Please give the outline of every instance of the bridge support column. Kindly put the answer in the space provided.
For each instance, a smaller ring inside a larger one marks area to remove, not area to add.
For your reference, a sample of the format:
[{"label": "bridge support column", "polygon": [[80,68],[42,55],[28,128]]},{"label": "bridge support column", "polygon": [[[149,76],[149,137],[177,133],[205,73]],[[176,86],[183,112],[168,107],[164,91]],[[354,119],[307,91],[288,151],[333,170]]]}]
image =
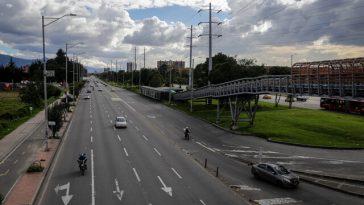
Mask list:
[{"label": "bridge support column", "polygon": [[216,114],[217,112],[216,119],[216,124],[219,124],[220,122],[222,112],[223,113],[225,105],[225,99],[220,99],[219,97],[217,105],[217,110]]},{"label": "bridge support column", "polygon": [[[259,99],[259,95],[251,94],[253,95],[235,96],[229,97],[229,102],[231,114],[231,118],[232,120],[230,128],[235,131],[238,127],[238,122],[248,122],[250,127],[254,126],[254,121],[256,112],[258,105]],[[241,119],[240,116],[244,110],[247,114],[247,118],[245,119]]]}]

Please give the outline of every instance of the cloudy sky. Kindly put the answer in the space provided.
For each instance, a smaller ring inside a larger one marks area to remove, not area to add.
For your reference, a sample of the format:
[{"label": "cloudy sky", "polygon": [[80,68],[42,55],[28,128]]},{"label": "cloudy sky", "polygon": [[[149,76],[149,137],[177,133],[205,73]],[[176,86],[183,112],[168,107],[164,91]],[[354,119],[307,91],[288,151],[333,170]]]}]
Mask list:
[{"label": "cloudy sky", "polygon": [[144,47],[146,52],[146,67],[156,67],[157,60],[184,60],[189,66],[189,27],[193,25],[193,55],[196,63],[202,62],[208,55],[208,29],[207,24],[198,22],[208,22],[208,16],[207,9],[210,2],[214,11],[222,10],[218,13],[213,11],[212,20],[221,24],[213,24],[213,34],[222,36],[213,38],[213,54],[220,52],[239,58],[255,58],[259,64],[272,65],[290,65],[290,59],[293,54],[293,61],[313,61],[345,58],[364,57],[364,0],[180,0],[0,0],[0,53],[28,59],[42,58],[42,30],[41,16],[52,17],[59,17],[68,13],[75,13],[78,17],[65,17],[54,23],[45,27],[47,57],[54,57],[57,50],[65,47],[66,41],[70,44],[85,43],[76,46],[68,51],[68,55],[84,53],[79,57],[86,66],[100,68],[109,67],[111,63],[114,69],[116,60],[119,68],[125,69],[127,61],[134,61],[134,49],[137,45],[137,59],[138,67],[143,64],[143,53]]}]

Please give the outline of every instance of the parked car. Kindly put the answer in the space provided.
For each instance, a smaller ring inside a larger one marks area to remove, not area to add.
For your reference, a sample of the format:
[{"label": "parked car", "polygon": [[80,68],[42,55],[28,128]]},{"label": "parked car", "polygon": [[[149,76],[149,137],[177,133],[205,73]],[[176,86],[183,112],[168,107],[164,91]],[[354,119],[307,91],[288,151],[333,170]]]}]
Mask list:
[{"label": "parked car", "polygon": [[88,95],[84,95],[83,99],[90,99],[90,96]]},{"label": "parked car", "polygon": [[265,95],[264,94],[263,99],[270,99],[273,98],[269,95]]},{"label": "parked car", "polygon": [[125,128],[127,127],[127,123],[125,118],[123,117],[116,117],[115,124],[115,128]]},{"label": "parked car", "polygon": [[87,90],[87,93],[91,93],[91,90]]},{"label": "parked car", "polygon": [[253,165],[252,166],[251,171],[255,178],[262,179],[276,184],[280,186],[295,188],[299,185],[299,177],[288,170],[283,166],[278,164],[268,163],[261,163]]},{"label": "parked car", "polygon": [[98,91],[102,91],[102,89],[100,88],[98,88]]}]

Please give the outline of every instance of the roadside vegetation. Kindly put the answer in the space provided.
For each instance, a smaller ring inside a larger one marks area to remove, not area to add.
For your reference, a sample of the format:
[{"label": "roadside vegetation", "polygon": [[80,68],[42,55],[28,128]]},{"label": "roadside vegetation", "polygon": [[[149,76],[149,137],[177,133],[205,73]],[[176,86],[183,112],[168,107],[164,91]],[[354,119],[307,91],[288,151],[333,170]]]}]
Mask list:
[{"label": "roadside vegetation", "polygon": [[[342,113],[330,112],[322,110],[316,110],[300,108],[289,109],[288,106],[280,105],[277,108],[273,103],[263,102],[259,102],[259,106],[256,115],[255,123],[253,127],[249,127],[247,122],[240,122],[238,132],[247,135],[252,135],[265,138],[274,141],[295,144],[300,144],[316,146],[346,148],[364,148],[364,117]],[[195,102],[193,105],[193,112],[189,112],[189,104],[185,103],[175,103],[170,106],[212,123],[216,123],[216,105],[217,101],[213,101],[211,105],[208,105],[204,102]],[[229,129],[231,120],[229,111],[227,108],[222,114],[219,125],[224,128]]]}]

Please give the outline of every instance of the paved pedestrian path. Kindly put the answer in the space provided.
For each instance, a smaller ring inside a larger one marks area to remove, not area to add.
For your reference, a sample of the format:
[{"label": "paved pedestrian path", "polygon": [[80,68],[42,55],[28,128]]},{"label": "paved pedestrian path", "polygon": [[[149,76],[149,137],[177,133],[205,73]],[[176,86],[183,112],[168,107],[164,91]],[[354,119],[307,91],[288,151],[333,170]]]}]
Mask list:
[{"label": "paved pedestrian path", "polygon": [[44,121],[44,111],[40,111],[38,114],[21,125],[13,131],[0,140],[0,163],[23,141],[35,131],[39,126],[43,125]]}]

